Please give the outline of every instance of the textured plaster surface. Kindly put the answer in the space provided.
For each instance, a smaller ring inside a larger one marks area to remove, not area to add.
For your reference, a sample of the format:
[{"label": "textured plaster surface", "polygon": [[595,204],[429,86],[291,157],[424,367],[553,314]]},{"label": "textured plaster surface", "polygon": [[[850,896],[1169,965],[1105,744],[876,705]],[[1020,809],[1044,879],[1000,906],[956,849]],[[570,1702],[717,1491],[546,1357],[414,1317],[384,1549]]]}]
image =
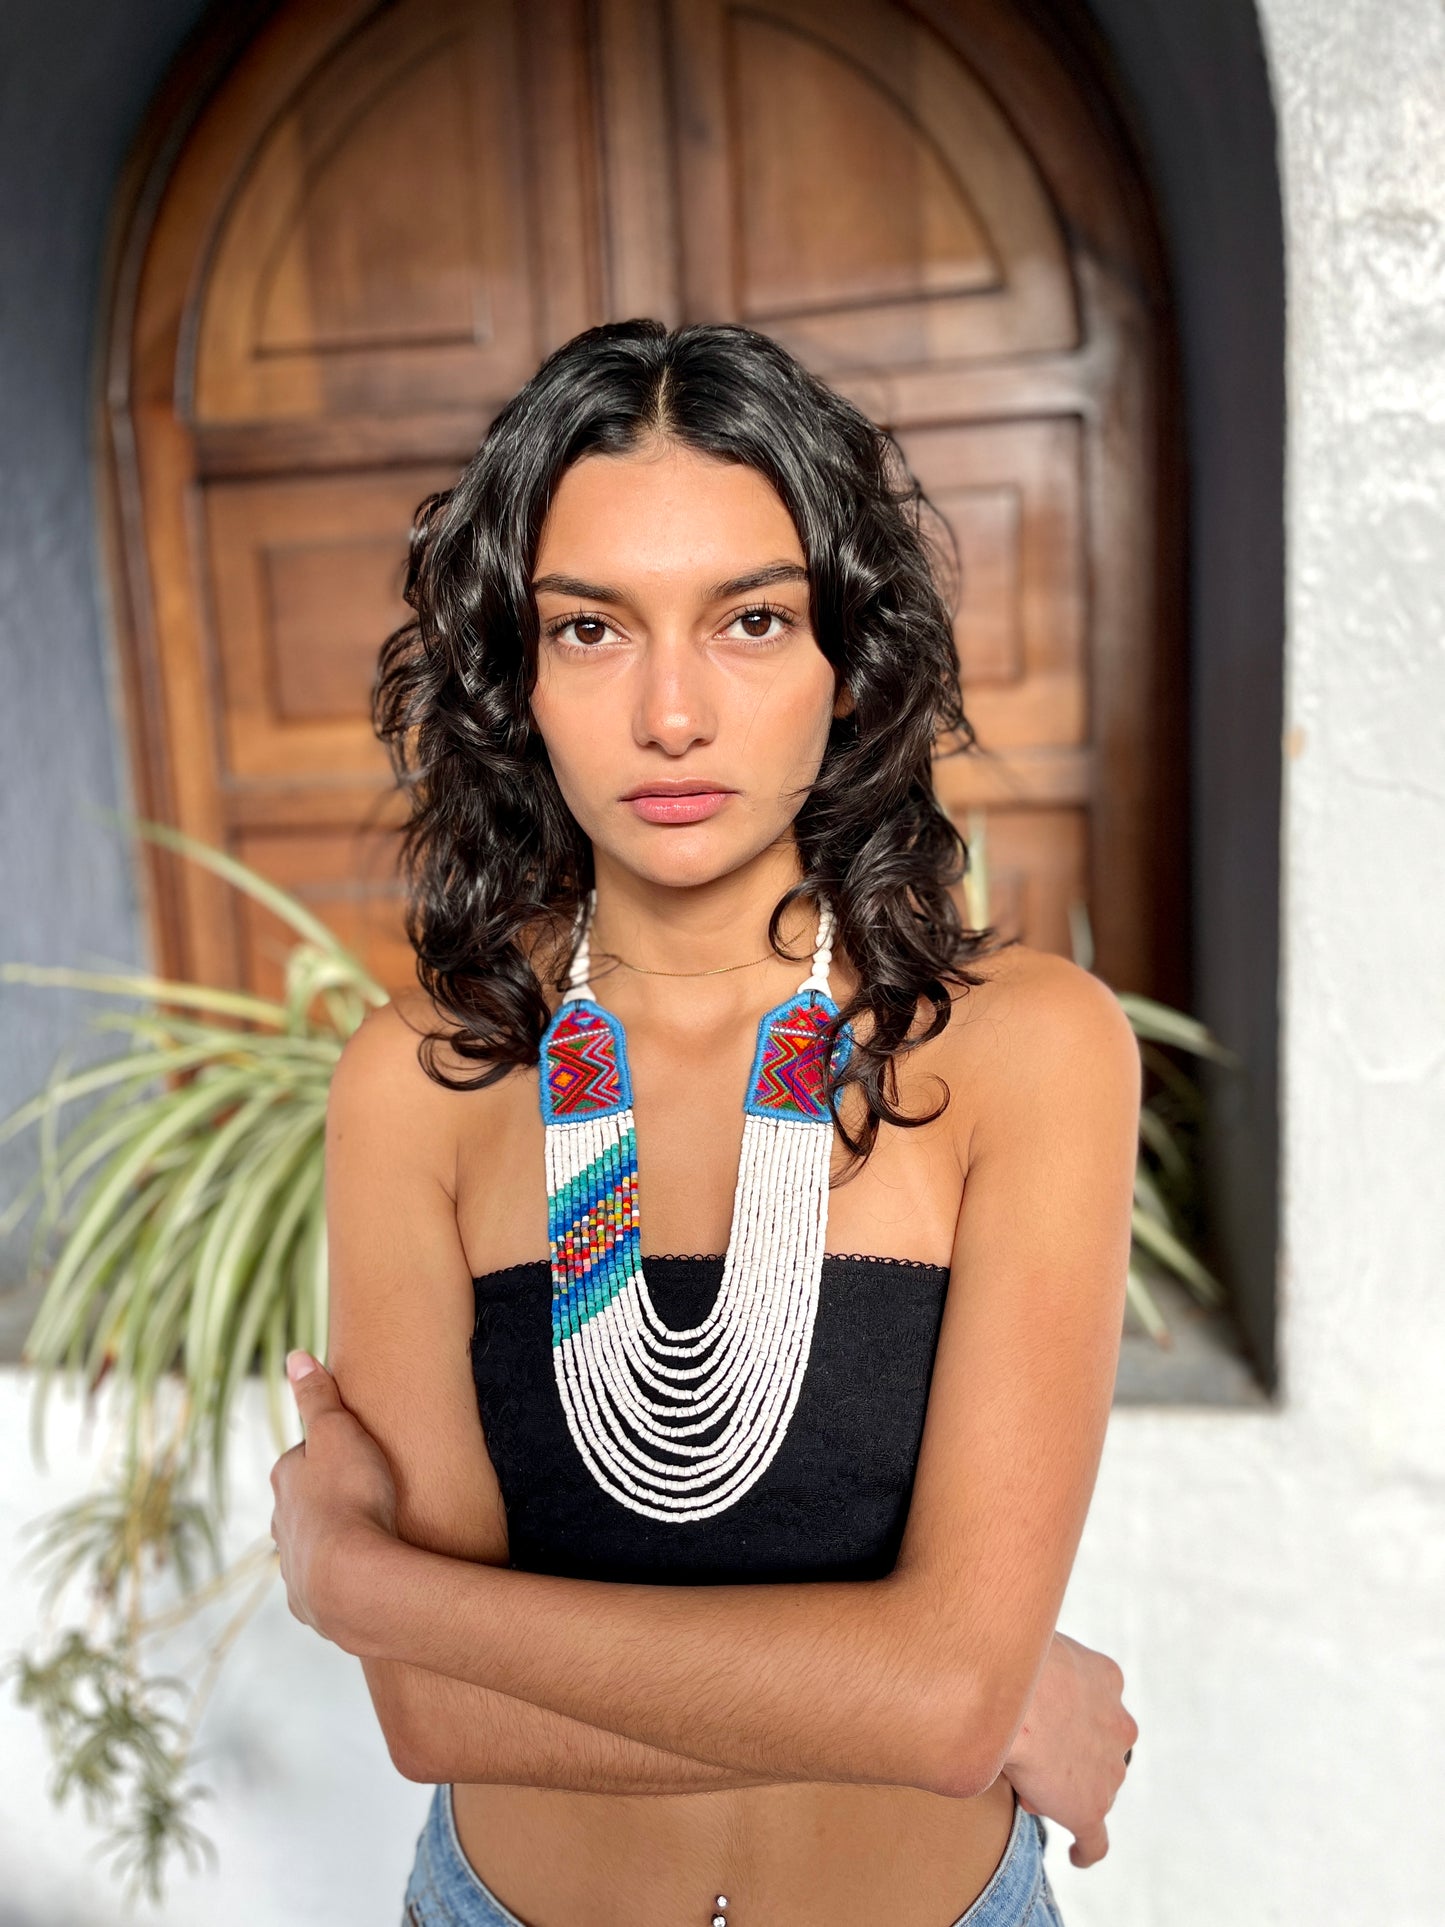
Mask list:
[{"label": "textured plaster surface", "polygon": [[[1438,881],[1445,838],[1445,435],[1445,139],[1445,15],[1433,0],[1266,0],[1262,15],[1279,116],[1289,275],[1288,647],[1285,817],[1283,1399],[1274,1411],[1116,1410],[1061,1626],[1120,1659],[1141,1737],[1102,1864],[1074,1870],[1055,1827],[1049,1869],[1070,1927],[1440,1926],[1445,1890],[1445,1638],[1444,1191],[1436,1178],[1445,1129],[1445,913]],[[391,1927],[427,1793],[391,1773],[356,1664],[295,1623],[275,1594],[227,1667],[205,1728],[217,1800],[200,1816],[222,1850],[222,1878],[178,1879],[163,1918],[177,1927],[295,1921]],[[80,1824],[44,1797],[45,1757],[31,1721],[0,1701],[0,1924],[105,1927],[126,1919]],[[94,1461],[58,1405],[50,1476],[25,1473],[27,1381],[0,1371],[0,1545],[0,1646],[30,1634],[35,1587],[15,1569],[20,1523],[85,1488]],[[272,1447],[253,1401],[239,1433],[238,1479],[260,1495],[233,1527],[237,1547],[265,1530]],[[37,867],[74,862],[41,839]]]},{"label": "textured plaster surface", "polygon": [[1280,128],[1288,277],[1288,602],[1283,1023],[1284,1198],[1282,1407],[1270,1414],[1117,1411],[1061,1625],[1119,1657],[1142,1734],[1102,1864],[1080,1872],[1051,1844],[1051,1875],[1070,1926],[1388,1921],[1426,1927],[1445,1918],[1445,1754],[1439,1740],[1445,1690],[1445,1295],[1439,1289],[1445,1194],[1432,1175],[1445,1135],[1445,914],[1439,885],[1445,802],[1439,745],[1445,700],[1445,157],[1438,109],[1445,87],[1445,12],[1421,0],[1391,6],[1268,0],[1261,10]]}]

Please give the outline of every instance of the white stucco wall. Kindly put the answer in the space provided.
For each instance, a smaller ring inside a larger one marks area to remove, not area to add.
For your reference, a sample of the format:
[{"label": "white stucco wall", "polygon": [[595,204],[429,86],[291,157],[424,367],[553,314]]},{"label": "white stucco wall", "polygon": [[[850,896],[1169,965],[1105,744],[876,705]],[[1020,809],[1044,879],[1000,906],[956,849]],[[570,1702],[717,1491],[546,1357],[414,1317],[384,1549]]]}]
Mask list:
[{"label": "white stucco wall", "polygon": [[[1289,245],[1289,657],[1285,821],[1283,1406],[1275,1413],[1120,1409],[1114,1416],[1089,1523],[1060,1624],[1120,1659],[1142,1734],[1103,1864],[1076,1871],[1055,1828],[1049,1867],[1069,1927],[1355,1926],[1440,1927],[1445,1907],[1445,1326],[1437,1260],[1445,1244],[1445,902],[1434,882],[1445,846],[1445,435],[1445,14],[1434,0],[1265,0],[1262,10],[1277,99]],[[392,1774],[356,1664],[295,1623],[277,1592],[227,1665],[204,1729],[217,1799],[198,1816],[221,1848],[221,1877],[174,1877],[168,1924],[391,1927],[428,1793]],[[126,1918],[84,1826],[45,1798],[47,1759],[33,1720],[0,1701],[0,1923],[107,1927]],[[24,1473],[29,1385],[14,1369],[1,1373],[0,1648],[29,1638],[34,1587],[15,1567],[20,1523],[85,1489],[91,1463],[58,1405],[50,1477]],[[234,1523],[237,1546],[266,1530],[272,1448],[254,1401],[245,1446],[257,1506]]]},{"label": "white stucco wall", "polygon": [[1118,1410],[1061,1626],[1120,1658],[1141,1737],[1103,1863],[1081,1872],[1051,1847],[1050,1871],[1069,1927],[1385,1922],[1433,1927],[1445,1920],[1445,1417],[1445,1294],[1440,1287],[1445,1195],[1435,1173],[1445,1138],[1445,781],[1439,747],[1445,716],[1445,379],[1445,14],[1430,0],[1265,0],[1261,8],[1279,118],[1288,266],[1288,627],[1284,825],[1282,1410],[1266,1414]]}]

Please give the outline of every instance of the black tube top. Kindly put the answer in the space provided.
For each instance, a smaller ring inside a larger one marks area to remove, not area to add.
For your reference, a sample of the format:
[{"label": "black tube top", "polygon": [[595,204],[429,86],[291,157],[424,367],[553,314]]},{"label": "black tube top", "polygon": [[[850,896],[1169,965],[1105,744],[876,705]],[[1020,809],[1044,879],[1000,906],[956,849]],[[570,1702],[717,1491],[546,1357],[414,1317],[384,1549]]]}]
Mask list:
[{"label": "black tube top", "polygon": [[[476,1316],[471,1352],[481,1422],[505,1505],[512,1567],[553,1575],[670,1584],[881,1578],[895,1563],[907,1516],[949,1276],[948,1268],[913,1260],[829,1254],[824,1257],[819,1304],[802,1386],[784,1440],[760,1479],[731,1506],[701,1521],[657,1521],[624,1506],[595,1482],[572,1438],[554,1375],[551,1330],[552,1280],[547,1259],[529,1261],[474,1278]],[[723,1255],[644,1255],[648,1286],[659,1317],[675,1330],[705,1318],[722,1283]]]}]

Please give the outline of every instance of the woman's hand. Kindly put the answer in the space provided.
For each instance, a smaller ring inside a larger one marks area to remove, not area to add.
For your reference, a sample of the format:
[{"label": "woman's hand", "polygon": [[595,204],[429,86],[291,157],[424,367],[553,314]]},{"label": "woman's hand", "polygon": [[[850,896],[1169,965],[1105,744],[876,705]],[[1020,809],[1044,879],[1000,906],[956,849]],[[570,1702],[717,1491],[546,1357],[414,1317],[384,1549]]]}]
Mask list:
[{"label": "woman's hand", "polygon": [[337,1571],[349,1548],[378,1533],[396,1537],[396,1493],[390,1465],[374,1439],[344,1405],[332,1374],[308,1353],[296,1350],[288,1355],[287,1368],[302,1421],[304,1440],[279,1457],[269,1477],[276,1500],[271,1523],[292,1614],[329,1639],[330,1602],[336,1598]]},{"label": "woman's hand", "polygon": [[1076,1836],[1068,1851],[1073,1865],[1087,1867],[1106,1855],[1109,1843],[1104,1820],[1126,1775],[1125,1755],[1138,1737],[1138,1726],[1122,1703],[1123,1673],[1114,1660],[1055,1631],[1050,1652],[1032,1700],[1002,1771],[1026,1810],[1052,1818]]}]

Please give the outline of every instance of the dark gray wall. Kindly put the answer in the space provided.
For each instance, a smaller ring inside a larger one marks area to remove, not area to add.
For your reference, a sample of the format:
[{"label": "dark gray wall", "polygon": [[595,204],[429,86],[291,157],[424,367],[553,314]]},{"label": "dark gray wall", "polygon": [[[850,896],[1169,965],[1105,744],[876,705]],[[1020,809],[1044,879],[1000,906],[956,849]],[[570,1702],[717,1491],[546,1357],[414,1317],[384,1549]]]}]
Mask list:
[{"label": "dark gray wall", "polygon": [[1251,0],[1087,0],[1116,66],[1115,94],[1132,121],[1162,221],[1174,279],[1188,441],[1189,538],[1193,1010],[1245,1059],[1242,1071],[1206,1076],[1210,1102],[1206,1173],[1216,1260],[1237,1291],[1248,1345],[1267,1385],[1275,1383],[1278,1240],[1281,807],[1284,645],[1285,262],[1275,120],[1260,24]]},{"label": "dark gray wall", "polygon": [[[1248,1058],[1248,1073],[1221,1083],[1210,1150],[1213,1211],[1223,1262],[1243,1288],[1255,1354],[1272,1368],[1277,1165],[1276,1099],[1282,592],[1283,258],[1271,105],[1257,19],[1250,0],[1090,0],[1162,212],[1178,297],[1190,442],[1195,1009]],[[91,456],[92,370],[106,218],[122,161],[166,68],[204,9],[201,0],[4,0],[0,13],[0,648],[6,700],[0,704],[0,957],[46,962],[143,961],[145,940],[130,861],[120,840],[87,806],[131,807],[98,562]],[[69,992],[0,985],[0,1114],[33,1091],[76,1026],[81,1004]],[[30,1138],[0,1145],[0,1204],[32,1169]],[[0,1296],[0,1356],[13,1356],[30,1305]],[[21,1275],[21,1243],[0,1249],[0,1286]]]},{"label": "dark gray wall", "polygon": [[[88,807],[130,808],[124,738],[113,680],[98,548],[92,463],[92,363],[106,221],[118,173],[161,75],[202,9],[202,0],[5,0],[0,9],[0,489],[0,960],[72,964],[147,961],[133,873],[121,841]],[[39,1085],[78,1023],[81,1003],[70,991],[0,984],[0,1114],[7,1114]],[[33,1167],[33,1133],[0,1144],[0,1204],[12,1197]],[[15,1357],[30,1302],[0,1295],[0,1356]],[[22,1276],[24,1233],[0,1248],[0,1286]]]}]

